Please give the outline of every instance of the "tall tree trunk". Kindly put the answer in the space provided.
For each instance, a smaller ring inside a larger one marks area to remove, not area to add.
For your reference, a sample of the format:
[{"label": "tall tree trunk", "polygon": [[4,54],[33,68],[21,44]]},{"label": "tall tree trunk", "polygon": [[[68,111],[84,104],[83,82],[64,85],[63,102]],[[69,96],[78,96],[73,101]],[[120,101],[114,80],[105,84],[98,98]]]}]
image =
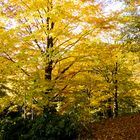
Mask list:
[{"label": "tall tree trunk", "polygon": [[115,92],[114,93],[114,117],[117,117],[118,115],[118,82],[117,78],[118,70],[118,64],[116,61],[115,68],[115,77],[114,86],[115,84],[114,88]]},{"label": "tall tree trunk", "polygon": [[[54,29],[54,23],[55,22],[51,21],[50,17],[47,17],[46,22],[47,33],[47,37],[46,41],[47,41],[46,49],[45,54],[46,52],[45,56],[46,55],[45,74],[45,80],[51,83],[51,81],[52,79],[53,63],[52,55],[53,51],[54,44],[54,40],[52,36],[51,34],[50,36],[50,32]],[[46,88],[45,94],[49,94],[52,90],[51,84],[49,85],[51,86],[47,87]],[[47,12],[50,12],[51,11],[53,7],[52,8],[52,3],[53,2],[49,1],[48,9]]]},{"label": "tall tree trunk", "polygon": [[[45,94],[49,94],[52,90],[52,86],[51,84],[52,78],[53,64],[53,60],[52,56],[54,44],[54,39],[52,35],[50,33],[54,28],[54,22],[52,21],[51,20],[49,16],[46,19],[47,36],[46,40],[47,44],[46,45],[45,56],[46,58],[45,63],[45,67],[44,72],[45,70],[45,74],[44,76],[46,81],[51,83],[50,84],[47,88],[46,86],[46,89]],[[52,1],[50,0],[48,0],[48,4],[49,2],[47,9],[48,14],[52,9],[53,8]],[[48,104],[44,106],[44,112],[47,112],[51,110],[51,109],[49,101]]]},{"label": "tall tree trunk", "polygon": [[[50,81],[52,80],[52,75],[53,65],[52,67],[53,63],[52,56],[53,49],[52,49],[54,45],[53,41],[53,37],[48,33],[47,37],[47,41],[46,54],[46,59],[45,74],[45,80]],[[52,30],[54,27],[54,22],[50,21],[50,19],[48,16],[46,21],[47,25],[47,28],[48,32]],[[45,93],[48,94],[50,92],[51,88],[52,87],[49,87],[47,88]]]},{"label": "tall tree trunk", "polygon": [[106,108],[107,117],[109,118],[113,117],[113,112],[111,104],[112,102],[110,97],[107,101],[107,110]]},{"label": "tall tree trunk", "polygon": [[[51,47],[52,49],[54,45],[53,42],[53,37],[49,35],[49,32],[47,36],[47,40],[46,55],[46,59],[47,63],[46,61],[45,74],[45,79],[47,80],[51,80],[52,78],[52,67],[53,61],[51,57],[52,57],[51,54],[52,56],[51,52],[52,54],[51,50],[52,52]],[[46,21],[47,25],[47,30],[48,32],[52,30],[54,27],[54,22],[51,22],[49,17],[48,16]]]},{"label": "tall tree trunk", "polygon": [[[46,27],[48,32],[47,33],[47,45],[45,53],[46,51],[46,59],[47,63],[46,61],[45,72],[45,80],[47,80],[51,81],[52,79],[52,71],[53,67],[52,69],[53,62],[52,58],[51,54],[52,56],[51,52],[52,54],[51,50],[52,52],[51,47],[52,49],[54,45],[53,42],[53,38],[49,33],[52,29],[53,31],[54,26],[54,22],[51,21],[49,15],[46,20]],[[47,10],[48,14],[52,9],[53,7],[52,0],[47,0],[48,4]]]},{"label": "tall tree trunk", "polygon": [[48,53],[48,49],[53,48],[53,38],[48,35],[47,39],[47,43],[46,54],[46,59],[47,63],[46,61],[45,74],[45,80],[52,80],[52,69],[53,61],[51,57],[51,55],[50,53],[49,55],[50,51]]}]

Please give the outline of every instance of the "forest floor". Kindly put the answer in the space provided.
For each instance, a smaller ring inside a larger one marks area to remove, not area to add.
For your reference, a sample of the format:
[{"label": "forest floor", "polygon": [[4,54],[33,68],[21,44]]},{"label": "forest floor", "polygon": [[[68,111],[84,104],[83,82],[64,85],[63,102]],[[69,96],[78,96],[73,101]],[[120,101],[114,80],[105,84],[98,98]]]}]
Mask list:
[{"label": "forest floor", "polygon": [[133,114],[135,115],[131,115],[119,117],[112,119],[105,120],[101,122],[97,123],[95,123],[91,126],[93,126],[94,139],[92,140],[140,140],[140,114]]}]

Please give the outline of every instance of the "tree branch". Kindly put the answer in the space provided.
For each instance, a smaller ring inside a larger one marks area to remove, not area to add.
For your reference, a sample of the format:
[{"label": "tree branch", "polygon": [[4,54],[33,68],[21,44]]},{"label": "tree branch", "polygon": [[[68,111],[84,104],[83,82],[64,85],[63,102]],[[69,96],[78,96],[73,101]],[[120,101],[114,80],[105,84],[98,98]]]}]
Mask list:
[{"label": "tree branch", "polygon": [[[13,60],[7,52],[4,52],[4,54],[8,57],[4,57],[14,63],[15,63],[17,62]],[[24,70],[24,69],[19,66],[17,67],[20,68],[22,72],[28,76],[30,76],[30,74],[28,74],[28,72]]]}]

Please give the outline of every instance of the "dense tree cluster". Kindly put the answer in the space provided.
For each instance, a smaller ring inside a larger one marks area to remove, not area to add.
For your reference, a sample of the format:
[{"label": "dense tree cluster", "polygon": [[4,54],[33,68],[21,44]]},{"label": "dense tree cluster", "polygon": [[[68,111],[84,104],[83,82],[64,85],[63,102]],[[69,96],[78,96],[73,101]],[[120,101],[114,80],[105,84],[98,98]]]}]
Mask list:
[{"label": "dense tree cluster", "polygon": [[[140,3],[136,0],[129,1],[125,0],[117,2],[113,0],[109,1],[73,0],[2,0],[0,3],[0,112],[1,122],[0,135],[2,139],[9,139],[8,136],[11,136],[14,130],[20,128],[19,134],[14,134],[22,139],[37,139],[40,137],[53,139],[71,139],[76,136],[83,130],[88,130],[87,126],[89,122],[96,121],[105,118],[116,117],[123,114],[138,112],[140,109],[140,81],[140,62]],[[115,8],[118,4],[122,8],[115,10],[108,10],[110,6]],[[66,135],[62,138],[64,132]],[[79,130],[79,125],[82,130]],[[33,137],[33,132],[36,133]]]}]

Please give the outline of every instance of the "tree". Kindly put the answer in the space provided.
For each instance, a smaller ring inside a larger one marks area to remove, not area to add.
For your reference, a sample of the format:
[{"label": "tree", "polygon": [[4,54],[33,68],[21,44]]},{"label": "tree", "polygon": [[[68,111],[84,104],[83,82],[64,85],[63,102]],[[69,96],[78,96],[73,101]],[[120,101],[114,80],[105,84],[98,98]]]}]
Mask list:
[{"label": "tree", "polygon": [[[58,104],[63,107],[67,101],[71,102],[71,98],[77,105],[83,103],[77,103],[75,98],[79,97],[74,95],[77,93],[81,98],[86,97],[87,108],[92,108],[89,104],[95,103],[98,109],[100,105],[111,113],[112,113],[114,107],[115,117],[118,113],[118,103],[120,96],[126,89],[122,85],[126,82],[125,86],[131,82],[131,74],[133,75],[132,69],[130,69],[131,61],[125,60],[135,56],[126,49],[132,45],[123,44],[125,39],[119,40],[120,34],[120,28],[125,18],[121,11],[115,11],[114,13],[110,13],[109,16],[104,13],[104,2],[83,1],[79,0],[75,2],[70,0],[67,1],[63,0],[59,1],[47,0],[38,0],[29,2],[26,0],[10,0],[1,2],[1,21],[0,25],[1,35],[0,46],[1,72],[2,80],[5,81],[5,86],[7,86],[14,91],[11,96],[16,102],[22,106],[24,105],[24,114],[25,116],[30,109],[26,109],[27,105],[32,111],[39,110],[42,112],[43,108],[54,106],[58,106]],[[107,35],[109,42],[104,41]],[[116,34],[117,31],[117,37],[115,37],[114,32]],[[96,97],[100,98],[96,101]],[[137,41],[133,44],[138,44]],[[113,107],[113,103],[116,105]]]},{"label": "tree", "polygon": [[[72,79],[80,70],[72,70],[74,63],[79,61],[83,56],[78,56],[75,52],[75,48],[82,45],[88,35],[96,34],[95,30],[97,27],[97,31],[105,26],[109,23],[112,18],[107,19],[101,17],[103,13],[100,13],[100,5],[90,1],[80,1],[80,0],[76,2],[72,1],[58,1],[46,0],[48,1],[41,0],[33,1],[29,2],[25,0],[19,1],[10,0],[1,2],[1,20],[2,18],[1,28],[3,32],[1,34],[1,59],[5,63],[2,67],[7,64],[9,65],[10,69],[5,68],[7,82],[11,84],[12,88],[19,92],[20,94],[14,97],[21,96],[20,100],[26,104],[27,97],[31,103],[31,106],[34,99],[36,103],[37,102],[45,102],[41,104],[45,105],[56,98],[68,87],[70,81],[66,79]],[[98,11],[101,16],[96,15]],[[11,73],[10,77],[7,71]],[[6,19],[7,23],[3,24]]]}]

